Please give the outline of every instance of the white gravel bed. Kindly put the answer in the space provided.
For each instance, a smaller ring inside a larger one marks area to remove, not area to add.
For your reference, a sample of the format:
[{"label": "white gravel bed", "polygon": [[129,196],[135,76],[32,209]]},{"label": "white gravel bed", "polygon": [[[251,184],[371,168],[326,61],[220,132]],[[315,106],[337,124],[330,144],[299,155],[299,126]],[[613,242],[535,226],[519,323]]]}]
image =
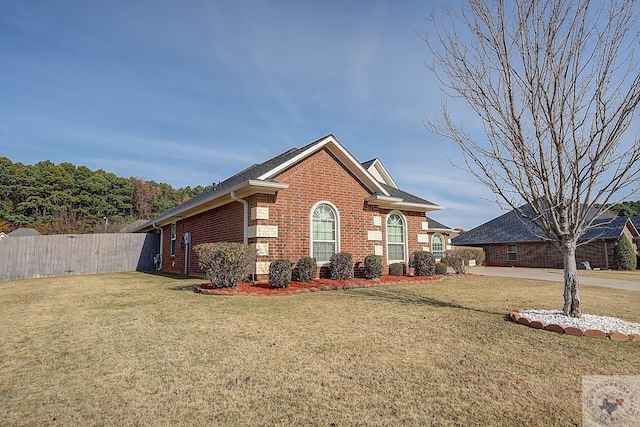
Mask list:
[{"label": "white gravel bed", "polygon": [[613,332],[618,332],[626,334],[640,334],[640,324],[634,323],[611,317],[583,314],[581,318],[566,317],[562,311],[554,310],[526,310],[519,313],[522,316],[530,319],[533,321],[541,321],[550,324],[557,324],[563,327],[573,326],[584,330],[595,329],[600,330],[606,333]]}]

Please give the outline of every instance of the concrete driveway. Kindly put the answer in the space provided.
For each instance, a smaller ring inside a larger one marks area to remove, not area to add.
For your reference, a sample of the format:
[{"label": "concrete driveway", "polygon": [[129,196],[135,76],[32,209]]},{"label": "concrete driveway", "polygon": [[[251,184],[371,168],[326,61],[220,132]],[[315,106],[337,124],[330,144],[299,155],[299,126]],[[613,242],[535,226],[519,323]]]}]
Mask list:
[{"label": "concrete driveway", "polygon": [[[507,277],[560,282],[564,282],[564,276],[562,271],[542,268],[526,268],[504,267],[487,267],[482,266],[478,267],[473,267],[469,269],[471,274],[490,276]],[[580,284],[606,287],[629,290],[640,291],[640,282],[580,276],[579,280]]]}]

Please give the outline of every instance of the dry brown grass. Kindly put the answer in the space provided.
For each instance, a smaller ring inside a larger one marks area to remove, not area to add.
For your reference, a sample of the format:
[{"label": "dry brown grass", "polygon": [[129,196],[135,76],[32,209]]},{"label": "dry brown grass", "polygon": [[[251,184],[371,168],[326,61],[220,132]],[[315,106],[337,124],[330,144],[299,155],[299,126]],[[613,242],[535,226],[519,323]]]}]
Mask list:
[{"label": "dry brown grass", "polygon": [[[439,283],[393,286],[301,294],[280,297],[206,296],[191,293],[190,286],[202,280],[170,278],[138,273],[0,282],[0,323],[3,329],[0,344],[0,396],[0,425],[341,425],[581,425],[581,375],[640,374],[640,345],[558,335],[505,321],[504,314],[517,307],[558,308],[562,302],[562,284],[489,277],[450,278]],[[582,293],[586,313],[612,315],[640,323],[640,292],[583,286]]]}]

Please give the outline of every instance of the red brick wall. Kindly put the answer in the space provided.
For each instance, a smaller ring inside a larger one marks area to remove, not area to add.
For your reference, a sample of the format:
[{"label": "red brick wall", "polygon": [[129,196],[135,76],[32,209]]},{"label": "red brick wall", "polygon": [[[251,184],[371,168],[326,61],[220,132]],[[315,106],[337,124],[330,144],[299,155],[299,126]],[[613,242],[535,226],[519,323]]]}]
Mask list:
[{"label": "red brick wall", "polygon": [[[553,244],[549,243],[540,242],[538,243],[522,243],[516,244],[518,259],[517,261],[509,261],[507,258],[507,244],[502,244],[488,245],[484,247],[486,258],[486,265],[491,266],[509,266],[539,268],[563,268],[563,259],[561,253]],[[605,255],[605,241],[601,240],[597,240],[584,245],[577,246],[576,255],[576,262],[579,264],[584,261],[588,261],[592,268],[615,268],[613,261],[613,252],[615,245],[615,241],[606,241],[606,249],[609,257],[608,264]]]},{"label": "red brick wall", "polygon": [[191,217],[176,220],[176,230],[177,238],[176,243],[175,256],[170,256],[170,237],[171,227],[166,225],[163,229],[163,270],[178,273],[184,273],[186,246],[184,249],[180,244],[183,240],[183,233],[192,232],[192,240],[189,263],[189,274],[204,276],[204,272],[199,268],[197,257],[192,248],[197,244],[215,242],[243,242],[243,215],[244,209],[242,204],[238,202],[233,202],[228,204]]}]

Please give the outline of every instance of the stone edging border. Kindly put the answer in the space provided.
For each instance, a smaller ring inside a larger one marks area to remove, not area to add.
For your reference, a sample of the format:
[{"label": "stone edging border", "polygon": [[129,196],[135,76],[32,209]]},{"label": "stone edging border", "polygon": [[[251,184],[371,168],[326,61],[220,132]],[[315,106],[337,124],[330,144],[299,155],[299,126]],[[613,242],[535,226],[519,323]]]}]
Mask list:
[{"label": "stone edging border", "polygon": [[535,329],[540,329],[548,331],[580,337],[585,336],[591,338],[610,339],[608,340],[622,342],[629,341],[637,343],[640,343],[640,334],[626,334],[618,332],[613,332],[607,333],[601,330],[593,329],[584,330],[576,327],[566,327],[556,324],[550,324],[540,321],[534,321],[519,314],[525,309],[518,309],[509,313],[509,317],[513,322],[525,325]]}]

